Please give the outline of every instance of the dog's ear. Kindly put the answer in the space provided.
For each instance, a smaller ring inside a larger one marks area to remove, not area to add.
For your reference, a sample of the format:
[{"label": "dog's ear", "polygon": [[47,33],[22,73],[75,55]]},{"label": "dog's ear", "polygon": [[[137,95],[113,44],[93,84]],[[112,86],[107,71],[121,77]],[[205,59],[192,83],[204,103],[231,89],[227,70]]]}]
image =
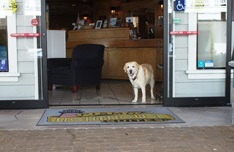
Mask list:
[{"label": "dog's ear", "polygon": [[126,74],[127,70],[127,65],[125,64],[123,68],[123,69]]}]

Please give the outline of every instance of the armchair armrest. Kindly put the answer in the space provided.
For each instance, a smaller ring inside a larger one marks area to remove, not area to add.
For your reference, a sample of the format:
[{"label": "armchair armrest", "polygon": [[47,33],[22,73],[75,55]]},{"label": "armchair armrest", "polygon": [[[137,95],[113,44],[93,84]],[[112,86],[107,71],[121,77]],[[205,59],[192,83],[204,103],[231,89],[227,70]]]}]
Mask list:
[{"label": "armchair armrest", "polygon": [[51,58],[47,59],[47,66],[48,70],[58,67],[65,66],[70,66],[71,64],[72,59],[70,58]]}]

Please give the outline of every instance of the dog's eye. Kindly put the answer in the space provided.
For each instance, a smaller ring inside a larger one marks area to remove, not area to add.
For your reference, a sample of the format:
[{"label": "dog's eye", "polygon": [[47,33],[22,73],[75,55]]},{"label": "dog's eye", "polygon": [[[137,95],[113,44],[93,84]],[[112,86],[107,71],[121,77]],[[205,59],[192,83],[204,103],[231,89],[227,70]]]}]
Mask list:
[{"label": "dog's eye", "polygon": [[126,67],[129,68],[129,66]]},{"label": "dog's eye", "polygon": [[134,68],[134,66],[131,67]]}]

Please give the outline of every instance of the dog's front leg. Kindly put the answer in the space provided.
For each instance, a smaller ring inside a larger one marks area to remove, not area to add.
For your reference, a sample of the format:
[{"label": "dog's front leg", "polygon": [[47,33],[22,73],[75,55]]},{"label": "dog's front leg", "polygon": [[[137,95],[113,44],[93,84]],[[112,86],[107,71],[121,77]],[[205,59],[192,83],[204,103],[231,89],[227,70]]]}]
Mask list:
[{"label": "dog's front leg", "polygon": [[146,87],[144,86],[145,87],[141,87],[142,93],[142,103],[145,103],[146,101]]},{"label": "dog's front leg", "polygon": [[134,100],[133,98],[132,102],[137,102],[138,96],[138,88],[137,87],[133,87],[134,93]]},{"label": "dog's front leg", "polygon": [[151,94],[151,99],[155,99],[155,97],[153,92],[153,88],[152,86],[150,90]]}]

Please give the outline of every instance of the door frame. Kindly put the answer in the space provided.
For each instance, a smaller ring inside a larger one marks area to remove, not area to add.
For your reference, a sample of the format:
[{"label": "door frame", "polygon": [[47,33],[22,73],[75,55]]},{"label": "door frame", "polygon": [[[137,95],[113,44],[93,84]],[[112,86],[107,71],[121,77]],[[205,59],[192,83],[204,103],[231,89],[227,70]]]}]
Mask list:
[{"label": "door frame", "polygon": [[41,83],[43,87],[42,92],[42,101],[41,99],[37,100],[1,100],[0,103],[0,109],[29,109],[44,108],[48,108],[48,98],[47,74],[47,42],[46,29],[45,10],[45,1],[41,0],[41,20],[40,18],[41,26],[41,33],[40,39],[41,43],[40,43],[42,50],[42,82],[39,83]]},{"label": "door frame", "polygon": [[[169,97],[167,96],[168,92],[168,89],[173,89],[171,88],[167,88],[171,86],[169,86],[169,82],[168,78],[169,74],[168,69],[169,65],[168,64],[168,56],[169,44],[168,46],[169,38],[169,32],[168,11],[168,1],[170,0],[164,0],[164,12],[163,10],[164,17],[163,42],[164,53],[163,58],[164,69],[163,70],[163,95],[164,93],[163,100],[163,106],[193,106],[191,107],[198,106],[223,106],[230,105],[231,100],[230,97],[231,88],[230,90],[231,84],[231,69],[229,65],[228,67],[228,63],[231,59],[231,51],[227,51],[226,56],[226,72],[225,77],[226,75],[225,86],[225,96],[223,97],[174,97]],[[227,0],[227,31],[226,50],[232,50],[231,44],[232,36],[231,38],[232,28],[232,0]]]}]

